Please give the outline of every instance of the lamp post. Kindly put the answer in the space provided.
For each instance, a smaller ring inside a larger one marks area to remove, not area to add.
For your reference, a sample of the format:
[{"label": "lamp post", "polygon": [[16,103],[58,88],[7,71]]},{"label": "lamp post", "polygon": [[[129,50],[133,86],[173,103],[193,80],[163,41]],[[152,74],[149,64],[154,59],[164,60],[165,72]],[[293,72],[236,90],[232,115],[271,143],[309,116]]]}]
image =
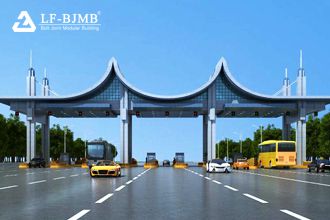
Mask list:
[{"label": "lamp post", "polygon": [[239,135],[240,143],[240,152],[242,155],[242,133],[233,132],[234,134]]},{"label": "lamp post", "polygon": [[68,127],[66,126],[64,126],[64,153],[66,153],[66,139],[67,131]]},{"label": "lamp post", "polygon": [[227,146],[227,156],[226,157],[228,161],[229,156],[228,143],[228,138],[226,138]]},{"label": "lamp post", "polygon": [[262,143],[263,139],[263,125],[258,126],[256,125],[252,125],[253,127],[258,128],[259,128],[260,132],[260,143]]}]

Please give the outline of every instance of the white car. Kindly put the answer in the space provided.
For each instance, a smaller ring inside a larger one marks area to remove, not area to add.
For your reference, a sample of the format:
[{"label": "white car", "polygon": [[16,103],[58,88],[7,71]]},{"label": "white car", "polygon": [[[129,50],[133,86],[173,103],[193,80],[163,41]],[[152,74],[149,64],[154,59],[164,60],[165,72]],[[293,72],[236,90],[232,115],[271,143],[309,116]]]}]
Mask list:
[{"label": "white car", "polygon": [[230,164],[224,161],[225,160],[217,159],[212,159],[212,160],[207,162],[206,165],[206,171],[209,172],[222,172],[227,173],[231,172],[231,168]]}]

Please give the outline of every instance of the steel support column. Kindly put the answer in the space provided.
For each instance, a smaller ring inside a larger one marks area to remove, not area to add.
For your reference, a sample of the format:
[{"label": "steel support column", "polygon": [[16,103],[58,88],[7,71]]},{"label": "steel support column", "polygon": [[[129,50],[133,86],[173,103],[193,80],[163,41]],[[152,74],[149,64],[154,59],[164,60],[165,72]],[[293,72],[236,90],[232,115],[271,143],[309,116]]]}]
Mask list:
[{"label": "steel support column", "polygon": [[282,140],[290,140],[291,132],[291,124],[289,122],[287,117],[289,116],[283,116],[282,119]]},{"label": "steel support column", "polygon": [[305,103],[299,103],[298,106],[298,118],[296,130],[296,136],[297,156],[297,165],[302,165],[303,163],[306,159],[306,126]]},{"label": "steel support column", "polygon": [[31,102],[27,103],[27,104],[26,131],[26,161],[28,164],[31,160],[31,159],[35,157],[36,151],[36,132],[35,125],[36,125],[34,117],[35,117],[34,112],[34,103],[29,103]]},{"label": "steel support column", "polygon": [[46,122],[42,123],[42,155],[46,162],[46,164],[49,164],[50,162],[50,141],[49,124],[49,116],[47,116],[45,117],[45,121]]},{"label": "steel support column", "polygon": [[209,87],[208,92],[208,106],[207,125],[207,160],[211,160],[215,158],[216,158],[216,117],[215,108],[216,104],[215,89],[215,84],[213,84]]},{"label": "steel support column", "polygon": [[120,108],[121,127],[120,125],[121,133],[120,131],[121,139],[121,143],[120,141],[121,147],[121,162],[125,164],[127,164],[131,163],[132,153],[132,116],[128,114],[128,93],[126,89],[127,88],[122,87],[122,96],[120,102]]},{"label": "steel support column", "polygon": [[207,155],[208,150],[207,152],[208,146],[208,132],[207,134],[208,128],[207,130],[208,126],[208,115],[203,115],[203,162],[207,162],[208,158]]}]

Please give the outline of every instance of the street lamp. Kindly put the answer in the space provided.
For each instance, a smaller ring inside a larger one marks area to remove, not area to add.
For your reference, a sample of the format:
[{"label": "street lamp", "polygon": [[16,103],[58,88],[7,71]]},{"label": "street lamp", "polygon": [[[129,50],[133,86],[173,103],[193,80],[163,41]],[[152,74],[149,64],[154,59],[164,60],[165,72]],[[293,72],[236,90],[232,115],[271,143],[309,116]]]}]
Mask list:
[{"label": "street lamp", "polygon": [[259,128],[260,130],[260,143],[262,143],[263,139],[263,125],[260,125],[259,127],[253,124],[252,126],[256,128]]},{"label": "street lamp", "polygon": [[240,152],[242,155],[242,133],[233,132],[234,134],[239,135],[240,143]]},{"label": "street lamp", "polygon": [[66,153],[66,138],[68,127],[66,126],[64,126],[64,153]]},{"label": "street lamp", "polygon": [[228,144],[228,138],[226,138],[227,146],[227,156],[226,157],[228,162],[229,155]]}]

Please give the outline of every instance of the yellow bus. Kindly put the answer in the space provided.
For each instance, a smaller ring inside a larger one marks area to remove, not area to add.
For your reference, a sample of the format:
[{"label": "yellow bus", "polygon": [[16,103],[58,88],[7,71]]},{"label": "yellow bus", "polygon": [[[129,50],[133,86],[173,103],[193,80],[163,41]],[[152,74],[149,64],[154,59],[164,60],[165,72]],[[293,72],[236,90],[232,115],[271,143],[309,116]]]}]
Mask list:
[{"label": "yellow bus", "polygon": [[259,167],[265,167],[269,168],[279,166],[287,167],[296,165],[296,144],[294,141],[274,140],[263,141],[259,146],[259,152],[258,161]]}]

